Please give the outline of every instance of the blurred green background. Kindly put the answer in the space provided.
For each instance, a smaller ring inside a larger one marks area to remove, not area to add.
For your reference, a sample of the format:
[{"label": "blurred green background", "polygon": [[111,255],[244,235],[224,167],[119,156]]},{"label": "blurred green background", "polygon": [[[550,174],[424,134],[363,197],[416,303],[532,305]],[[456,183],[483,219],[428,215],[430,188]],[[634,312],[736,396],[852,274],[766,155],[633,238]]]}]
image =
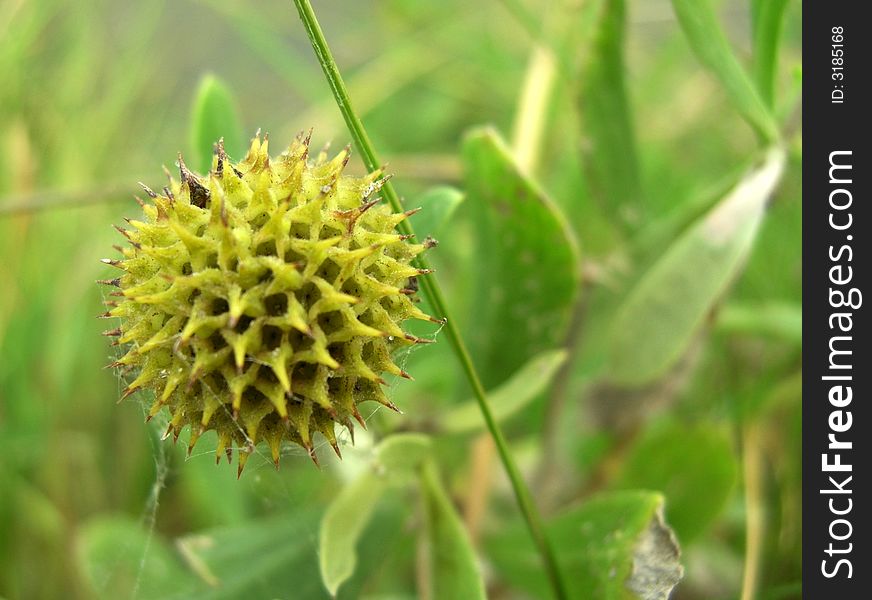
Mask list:
[{"label": "blurred green background", "polygon": [[[800,3],[786,3],[770,94],[758,58],[766,1],[720,1],[716,13],[735,53],[752,74],[786,147],[786,167],[749,254],[715,274],[730,294],[710,292],[680,349],[681,359],[642,382],[623,381],[610,353],[625,340],[647,339],[650,324],[661,319],[636,286],[672,249],[681,275],[656,289],[668,306],[689,306],[711,266],[673,248],[760,158],[762,145],[716,77],[699,63],[668,1],[630,0],[621,30],[618,2],[376,0],[314,3],[353,98],[408,207],[422,204],[432,186],[450,185],[467,195],[438,236],[441,244],[431,257],[491,389],[534,355],[569,341],[572,360],[506,424],[513,448],[547,515],[603,490],[648,489],[664,493],[667,517],[682,547],[685,578],[673,598],[796,598],[800,596],[801,133],[798,128],[800,73]],[[192,106],[204,75],[213,73],[230,91],[242,129],[221,134],[246,139],[262,128],[276,153],[300,130],[314,127],[313,145],[340,148],[350,141],[292,3],[221,0],[122,3],[105,1],[1,0],[0,16],[0,598],[327,597],[318,573],[318,523],[328,502],[360,471],[373,442],[392,430],[432,431],[446,486],[479,550],[491,598],[540,597],[535,582],[518,581],[524,570],[498,551],[500,535],[519,520],[507,485],[480,435],[442,435],[438,423],[470,394],[446,342],[429,346],[404,359],[416,380],[391,385],[404,417],[374,413],[369,434],[358,432],[359,452],[316,471],[302,452],[289,447],[280,472],[256,455],[239,483],[234,468],[216,468],[206,440],[189,459],[143,420],[145,401],[115,403],[124,384],[105,366],[113,357],[98,319],[104,292],[93,282],[111,275],[100,261],[121,238],[110,226],[136,214],[136,181],[160,188],[179,151],[196,158]],[[487,229],[476,201],[496,192],[481,153],[492,133],[463,142],[470,128],[489,123],[507,139],[522,167],[555,202],[559,237],[539,242],[565,247],[576,236],[584,261],[562,272],[534,251],[536,282],[525,288],[524,267],[498,258],[506,235],[540,235],[528,229]],[[341,597],[400,598],[423,595],[414,559],[420,522],[414,490],[403,488],[383,499],[362,537],[357,571],[341,590]],[[530,347],[513,348],[511,331],[526,325],[538,335]],[[493,306],[493,288],[518,300],[502,313]],[[540,320],[559,301],[560,319]],[[542,60],[541,47],[553,49],[558,59]]]}]

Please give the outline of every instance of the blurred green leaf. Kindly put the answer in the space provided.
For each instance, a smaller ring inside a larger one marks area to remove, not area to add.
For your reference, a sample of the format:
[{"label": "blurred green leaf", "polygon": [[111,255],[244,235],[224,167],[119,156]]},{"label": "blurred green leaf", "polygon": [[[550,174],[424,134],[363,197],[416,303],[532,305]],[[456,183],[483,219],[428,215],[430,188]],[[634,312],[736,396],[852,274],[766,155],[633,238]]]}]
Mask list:
[{"label": "blurred green leaf", "polygon": [[335,595],[343,582],[353,575],[357,560],[356,545],[386,487],[386,481],[371,471],[367,471],[348,486],[344,487],[330,505],[321,522],[319,549],[319,557],[320,571],[324,584],[331,595]]},{"label": "blurred green leaf", "polygon": [[307,60],[308,54],[294,45],[287,35],[286,22],[274,19],[269,10],[257,11],[237,2],[224,0],[196,0],[203,10],[214,11],[222,16],[226,25],[235,33],[256,56],[272,69],[273,73],[294,87],[294,92],[303,96],[307,102],[315,103],[322,98],[321,90],[314,86],[299,85],[301,74],[307,73],[311,65]]},{"label": "blurred green leaf", "polygon": [[[202,452],[184,460],[184,466],[179,470],[180,487],[191,513],[193,528],[197,529],[220,525],[235,525],[245,520],[248,516],[244,487],[237,479],[237,475],[230,469],[216,468],[213,452]],[[214,432],[209,431],[200,439],[198,448],[211,448],[216,445]],[[183,443],[179,449],[180,455],[184,446]]]},{"label": "blurred green leaf", "polygon": [[463,149],[468,206],[474,219],[477,271],[477,301],[475,305],[475,324],[469,336],[485,386],[492,387],[503,382],[531,358],[541,352],[562,344],[579,285],[580,269],[577,242],[563,215],[539,187],[518,170],[505,143],[493,129],[477,129],[467,136]]},{"label": "blurred green leaf", "polygon": [[427,458],[431,449],[431,440],[427,435],[416,433],[399,433],[387,437],[375,448],[376,466],[378,470],[394,480],[402,481],[415,474],[423,461]]},{"label": "blurred green leaf", "polygon": [[628,218],[638,219],[642,198],[642,192],[634,129],[626,88],[623,50],[625,23],[625,0],[606,0],[600,12],[597,30],[585,62],[581,79],[580,110],[582,127],[588,139],[586,154],[592,187],[604,210],[617,223],[626,224]]},{"label": "blurred green leaf", "polygon": [[[680,578],[682,571],[678,561],[679,550],[669,529],[661,517],[663,498],[659,493],[643,491],[621,491],[599,495],[551,519],[546,527],[568,585],[568,596],[573,599],[623,600],[628,599],[667,598],[670,590]],[[489,555],[503,578],[537,598],[548,597],[548,585],[538,556],[522,528],[504,529],[486,541]],[[644,586],[647,592],[645,596],[633,590]]]},{"label": "blurred green leaf", "polygon": [[426,532],[428,545],[431,591],[431,598],[452,598],[468,600],[482,599],[486,598],[484,585],[474,551],[463,525],[443,487],[434,463],[428,463],[422,470],[421,485],[425,508]]},{"label": "blurred green leaf", "polygon": [[747,394],[741,407],[743,421],[748,422],[756,421],[761,422],[768,418],[780,419],[784,413],[799,413],[802,405],[802,373],[801,366],[797,365],[797,370],[767,385],[763,392],[756,394]]},{"label": "blurred green leaf", "polygon": [[700,191],[691,193],[688,197],[663,214],[655,216],[635,233],[632,242],[633,254],[638,257],[642,265],[648,265],[662,253],[678,237],[728,194],[756,163],[756,160],[749,159],[736,166]]},{"label": "blurred green leaf", "polygon": [[321,576],[327,589],[334,596],[345,581],[353,575],[357,562],[357,543],[370,520],[378,503],[389,484],[406,482],[411,479],[431,450],[431,439],[423,434],[403,433],[389,436],[376,447],[374,464],[351,483],[343,488],[329,506],[321,522],[319,548]]},{"label": "blurred green leaf", "polygon": [[295,507],[290,516],[250,522],[233,528],[221,528],[179,538],[177,545],[188,566],[200,579],[198,587],[193,594],[174,589],[175,594],[166,594],[165,598],[235,599],[242,598],[270,598],[287,597],[289,590],[293,590],[294,597],[311,599],[328,597],[321,584],[317,565],[314,532],[319,517],[310,509]]},{"label": "blurred green leaf", "polygon": [[681,358],[705,320],[739,272],[750,250],[764,213],[766,202],[781,177],[784,161],[784,152],[777,148],[769,151],[763,165],[750,173],[719,203],[692,227],[674,242],[632,290],[617,314],[608,350],[607,375],[611,381],[628,386],[640,386],[659,378]]},{"label": "blurred green leaf", "polygon": [[635,443],[622,463],[615,481],[615,487],[622,489],[658,489],[665,497],[666,518],[684,546],[696,538],[710,526],[726,505],[737,477],[738,463],[727,430],[710,424],[689,425],[673,420],[655,424]]},{"label": "blurred green leaf", "polygon": [[464,199],[463,193],[455,188],[448,186],[438,186],[427,189],[421,196],[416,198],[414,204],[422,209],[414,218],[414,226],[420,240],[422,240],[427,236],[438,236],[440,230],[449,220]]},{"label": "blurred green leaf", "polygon": [[218,78],[211,74],[207,74],[201,80],[196,94],[192,111],[191,125],[192,163],[194,169],[201,173],[207,173],[211,168],[214,144],[223,136],[225,150],[233,160],[240,160],[244,151],[243,130],[239,120],[235,102],[229,88]]},{"label": "blurred green leaf", "polygon": [[784,302],[767,301],[765,302],[733,302],[726,304],[719,314],[716,326],[718,331],[733,334],[741,334],[778,339],[792,343],[802,345],[802,308],[800,304]]},{"label": "blurred green leaf", "polygon": [[171,598],[191,591],[197,586],[196,582],[157,534],[146,531],[140,523],[125,517],[101,517],[88,522],[79,530],[76,542],[77,557],[80,569],[96,598],[114,599],[135,597],[142,600]]},{"label": "blurred green leaf", "polygon": [[[503,422],[516,414],[547,388],[557,371],[566,362],[567,352],[561,349],[544,352],[529,361],[518,371],[496,389],[487,394],[497,422]],[[440,425],[445,432],[457,434],[484,430],[485,426],[478,403],[474,400],[470,400],[445,413]]]},{"label": "blurred green leaf", "polygon": [[774,106],[774,88],[778,55],[783,19],[788,0],[752,0],[752,23],[754,51],[753,56],[753,70],[754,78],[763,100],[770,109]]},{"label": "blurred green leaf", "polygon": [[711,0],[671,0],[679,22],[692,49],[704,66],[713,72],[723,85],[730,99],[738,111],[768,144],[779,138],[778,128],[772,113],[767,107],[747,73],[735,55],[731,46],[718,22]]}]

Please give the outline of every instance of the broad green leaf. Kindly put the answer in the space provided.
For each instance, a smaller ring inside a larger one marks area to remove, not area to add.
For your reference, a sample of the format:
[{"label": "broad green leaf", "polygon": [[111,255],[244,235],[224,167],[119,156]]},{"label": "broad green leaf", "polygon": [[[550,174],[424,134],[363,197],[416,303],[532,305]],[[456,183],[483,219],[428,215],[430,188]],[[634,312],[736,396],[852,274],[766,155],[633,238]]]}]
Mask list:
[{"label": "broad green leaf", "polygon": [[801,345],[802,341],[802,309],[801,304],[771,301],[769,302],[732,302],[728,304],[720,311],[716,326],[719,331],[727,333],[735,333],[779,339]]},{"label": "broad green leaf", "polygon": [[[545,529],[553,546],[566,583],[569,598],[583,600],[594,598],[598,600],[665,599],[682,576],[679,560],[680,552],[671,530],[662,519],[663,498],[659,493],[644,491],[622,491],[599,495],[549,520]],[[502,578],[537,598],[549,598],[549,589],[541,561],[524,529],[518,526],[504,529],[486,541],[488,554]]]},{"label": "broad green leaf", "polygon": [[[567,354],[565,350],[553,350],[542,353],[526,363],[521,369],[500,386],[488,393],[488,398],[498,423],[504,421],[516,414],[547,388],[557,371],[566,362]],[[484,429],[485,425],[477,401],[469,400],[446,413],[440,424],[443,430],[449,433],[467,433]]]},{"label": "broad green leaf", "polygon": [[635,442],[620,468],[615,484],[618,489],[646,489],[655,488],[662,492],[666,500],[665,506],[666,518],[684,545],[696,538],[710,526],[726,505],[737,477],[738,463],[727,430],[710,424],[689,425],[675,421],[666,421],[655,425]]},{"label": "broad green leaf", "polygon": [[343,582],[353,575],[357,561],[356,545],[387,485],[387,480],[368,470],[348,486],[344,487],[330,505],[321,522],[319,548],[319,561],[321,575],[325,586],[331,595],[335,595]]},{"label": "broad green leaf", "polygon": [[317,515],[310,509],[295,507],[290,516],[250,522],[231,528],[221,528],[183,537],[177,541],[177,546],[191,572],[197,575],[199,581],[195,594],[181,590],[165,596],[168,600],[195,597],[201,599],[217,600],[245,598],[268,598],[287,597],[289,590],[293,590],[294,597],[315,599],[328,597],[321,584],[316,558],[315,528],[318,521]]},{"label": "broad green leaf", "polygon": [[781,177],[784,163],[784,151],[772,148],[761,166],[747,175],[727,196],[672,244],[636,285],[619,310],[615,320],[608,349],[607,376],[612,382],[628,386],[640,386],[658,379],[679,361],[709,314],[740,270],[750,250],[764,213],[766,202]]},{"label": "broad green leaf", "polygon": [[653,218],[635,233],[632,242],[633,253],[644,265],[646,260],[650,262],[662,253],[679,236],[701,218],[729,193],[757,162],[750,158],[733,168],[699,192],[695,192],[667,212]]},{"label": "broad green leaf", "polygon": [[319,541],[320,570],[325,586],[330,593],[335,595],[342,584],[354,574],[358,555],[356,548],[361,535],[368,524],[380,499],[390,484],[402,483],[411,479],[430,452],[431,440],[426,435],[414,433],[404,433],[389,436],[375,448],[373,464],[356,479],[341,490],[328,508],[321,522]]},{"label": "broad green leaf", "polygon": [[448,186],[437,186],[429,189],[414,200],[413,205],[423,208],[413,219],[414,228],[419,239],[422,240],[428,236],[438,237],[440,229],[447,223],[464,198],[463,193],[455,188]]},{"label": "broad green leaf", "polygon": [[474,219],[478,292],[469,340],[485,386],[492,387],[503,382],[531,358],[544,351],[562,344],[579,285],[579,254],[576,241],[562,214],[544,192],[517,168],[504,142],[493,129],[478,129],[467,136],[463,150],[467,199],[465,203]]},{"label": "broad green leaf", "polygon": [[139,523],[131,519],[120,517],[101,517],[87,523],[78,531],[76,543],[77,560],[81,571],[95,598],[111,599],[136,597],[141,600],[168,598],[180,593],[190,593],[197,585],[196,581],[156,532],[150,533]]},{"label": "broad green leaf", "polygon": [[193,154],[191,164],[199,173],[206,173],[211,168],[214,144],[223,136],[225,150],[232,159],[239,160],[244,152],[243,130],[240,124],[232,94],[226,85],[214,75],[208,74],[202,78],[196,94],[192,111],[191,130],[191,142]]},{"label": "broad green leaf", "polygon": [[581,80],[580,103],[581,124],[587,138],[586,159],[592,187],[605,212],[617,223],[626,225],[628,218],[639,218],[639,211],[642,204],[642,191],[634,130],[626,87],[624,58],[625,0],[605,0],[598,17],[598,27],[584,65]]},{"label": "broad green leaf", "polygon": [[723,85],[730,99],[738,111],[758,133],[765,142],[772,143],[779,138],[778,127],[771,112],[761,97],[751,79],[735,55],[731,46],[718,22],[711,0],[671,0],[679,22],[692,49],[704,66],[711,70]]},{"label": "broad green leaf", "polygon": [[421,476],[421,486],[425,509],[425,523],[429,564],[429,577],[432,588],[430,597],[437,598],[473,600],[486,598],[484,585],[474,551],[464,527],[440,481],[435,465],[430,463],[423,468]]},{"label": "broad green leaf", "polygon": [[784,15],[788,0],[752,0],[752,23],[754,48],[753,53],[753,72],[755,81],[764,102],[772,109],[774,105],[774,85],[776,77],[779,44],[780,40]]}]

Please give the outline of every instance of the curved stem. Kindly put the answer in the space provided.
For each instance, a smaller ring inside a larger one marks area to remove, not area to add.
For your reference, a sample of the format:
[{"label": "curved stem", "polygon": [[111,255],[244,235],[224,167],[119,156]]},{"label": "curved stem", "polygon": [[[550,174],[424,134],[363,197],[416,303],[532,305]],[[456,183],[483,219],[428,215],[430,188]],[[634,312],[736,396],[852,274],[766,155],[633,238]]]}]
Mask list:
[{"label": "curved stem", "polygon": [[[563,600],[567,596],[554,553],[546,536],[540,515],[510,453],[504,436],[493,415],[482,384],[463,339],[454,321],[450,316],[442,292],[433,276],[420,278],[421,289],[433,308],[446,322],[444,329],[472,389],[510,481],[520,509],[525,519],[532,538],[542,558],[548,578],[556,598]],[[348,92],[313,10],[309,0],[294,0],[317,57],[339,108],[367,168],[372,171],[382,166],[362,122],[352,106]],[[404,210],[392,183],[388,182],[382,189],[385,198],[396,213]],[[407,219],[397,226],[403,234],[415,235]],[[416,259],[416,267],[423,269],[429,268],[425,258],[420,255]]]},{"label": "curved stem", "polygon": [[743,441],[743,466],[745,482],[746,540],[745,560],[740,600],[753,600],[756,596],[760,577],[763,548],[766,531],[763,494],[763,459],[760,427],[755,423],[744,424]]}]

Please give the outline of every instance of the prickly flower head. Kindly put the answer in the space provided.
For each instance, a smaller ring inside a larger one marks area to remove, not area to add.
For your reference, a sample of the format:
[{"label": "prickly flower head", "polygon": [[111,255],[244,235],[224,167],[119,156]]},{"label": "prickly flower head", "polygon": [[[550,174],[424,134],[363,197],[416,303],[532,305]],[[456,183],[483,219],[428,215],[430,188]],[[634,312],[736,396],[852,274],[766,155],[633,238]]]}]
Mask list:
[{"label": "prickly flower head", "polygon": [[129,241],[120,258],[103,261],[124,271],[119,278],[102,282],[116,287],[104,316],[120,318],[120,327],[108,332],[126,352],[112,365],[133,372],[123,398],[142,388],[155,393],[149,419],[166,407],[170,415],[168,434],[176,436],[190,424],[191,448],[203,431],[216,430],[219,456],[240,447],[240,471],[257,442],[267,442],[277,466],[282,442],[293,442],[307,449],[314,460],[313,435],[319,431],[338,453],[334,424],[351,427],[351,417],[363,423],[358,406],[370,400],[395,409],[383,391],[383,373],[408,377],[391,359],[394,352],[404,346],[426,341],[403,332],[401,325],[406,318],[433,320],[415,306],[416,277],[425,273],[409,264],[428,244],[414,244],[394,228],[412,213],[393,213],[375,196],[386,179],[379,170],[361,178],[341,175],[350,155],[347,148],[330,161],[323,152],[312,162],[308,156],[309,137],[298,136],[286,152],[271,160],[267,140],[257,136],[243,161],[232,164],[219,141],[210,173],[203,177],[190,172],[179,157],[180,181],[173,180],[159,195],[144,186],[150,200],[141,203],[144,217],[119,230]]}]

